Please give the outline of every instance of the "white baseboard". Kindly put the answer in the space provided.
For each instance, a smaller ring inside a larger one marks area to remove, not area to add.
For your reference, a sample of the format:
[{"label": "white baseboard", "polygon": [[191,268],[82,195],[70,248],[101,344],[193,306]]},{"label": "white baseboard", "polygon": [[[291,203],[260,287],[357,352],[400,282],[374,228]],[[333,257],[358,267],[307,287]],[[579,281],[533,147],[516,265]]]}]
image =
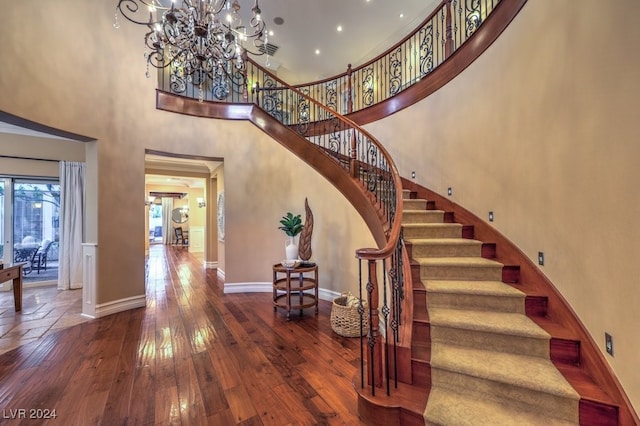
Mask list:
[{"label": "white baseboard", "polygon": [[267,293],[272,292],[273,287],[271,282],[257,282],[253,283],[224,283],[224,294],[241,293]]},{"label": "white baseboard", "polygon": [[218,267],[218,262],[216,261],[205,261],[204,264],[205,268],[208,269],[213,269]]},{"label": "white baseboard", "polygon": [[[273,289],[273,284],[270,282],[256,282],[252,283],[224,283],[224,294],[243,293],[272,293]],[[339,292],[320,288],[318,294],[319,299],[332,302],[337,297],[341,295]]]},{"label": "white baseboard", "polygon": [[147,306],[146,305],[146,296],[144,295],[135,296],[110,302],[96,305],[95,316],[83,314],[83,316],[91,318],[99,318],[128,310]]},{"label": "white baseboard", "polygon": [[225,271],[219,268],[217,270],[217,274],[218,278],[220,278],[223,282],[225,278]]}]

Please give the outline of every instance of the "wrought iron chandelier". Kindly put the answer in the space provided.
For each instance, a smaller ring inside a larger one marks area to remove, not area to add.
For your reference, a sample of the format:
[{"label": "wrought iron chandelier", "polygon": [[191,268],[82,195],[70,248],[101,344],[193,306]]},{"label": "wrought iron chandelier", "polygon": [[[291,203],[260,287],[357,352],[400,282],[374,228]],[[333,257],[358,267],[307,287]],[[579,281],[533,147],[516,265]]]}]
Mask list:
[{"label": "wrought iron chandelier", "polygon": [[145,36],[145,43],[149,51],[145,53],[147,64],[147,77],[150,77],[149,64],[159,69],[171,66],[171,72],[187,78],[197,85],[201,85],[206,82],[219,80],[221,76],[230,76],[235,69],[242,70],[247,53],[261,55],[267,52],[268,37],[265,23],[261,16],[261,10],[256,0],[247,26],[241,21],[239,0],[119,0],[116,9],[114,27],[119,28],[118,12],[128,20],[136,24],[147,26],[149,30]]}]

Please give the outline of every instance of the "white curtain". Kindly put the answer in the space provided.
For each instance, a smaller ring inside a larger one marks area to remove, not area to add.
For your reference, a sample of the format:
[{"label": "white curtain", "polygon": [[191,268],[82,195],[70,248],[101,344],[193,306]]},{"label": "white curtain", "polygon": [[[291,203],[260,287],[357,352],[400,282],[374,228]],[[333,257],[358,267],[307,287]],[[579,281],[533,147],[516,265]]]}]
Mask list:
[{"label": "white curtain", "polygon": [[82,247],[84,227],[85,197],[85,164],[80,162],[70,162],[60,161],[60,193],[59,262],[58,289],[63,290],[82,288]]},{"label": "white curtain", "polygon": [[163,227],[162,231],[163,235],[163,244],[169,245],[173,242],[174,232],[172,226],[173,198],[167,197],[162,197],[162,219]]}]

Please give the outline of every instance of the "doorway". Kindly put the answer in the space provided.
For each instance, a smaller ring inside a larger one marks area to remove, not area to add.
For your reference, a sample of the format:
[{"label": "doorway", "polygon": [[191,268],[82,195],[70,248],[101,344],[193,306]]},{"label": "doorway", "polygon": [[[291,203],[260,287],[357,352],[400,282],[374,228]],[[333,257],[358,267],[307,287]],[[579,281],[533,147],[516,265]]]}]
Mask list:
[{"label": "doorway", "polygon": [[[150,245],[162,243],[187,251],[203,262],[206,267],[216,267],[218,252],[218,239],[217,228],[214,221],[216,210],[217,189],[215,176],[223,164],[222,159],[209,157],[199,157],[147,150],[145,157],[145,196],[147,207],[145,216],[147,224],[145,228],[147,253]],[[181,237],[175,236],[179,230]]]}]

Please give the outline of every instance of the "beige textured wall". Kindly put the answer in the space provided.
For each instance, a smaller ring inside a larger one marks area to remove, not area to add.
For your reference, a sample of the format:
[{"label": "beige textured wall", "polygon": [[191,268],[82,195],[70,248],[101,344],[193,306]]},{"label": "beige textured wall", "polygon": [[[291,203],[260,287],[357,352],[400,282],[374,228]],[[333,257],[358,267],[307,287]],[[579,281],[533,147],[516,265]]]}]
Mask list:
[{"label": "beige textured wall", "polygon": [[355,284],[357,266],[354,256],[354,249],[374,244],[364,224],[344,198],[320,177],[250,123],[201,119],[155,110],[155,81],[144,78],[143,29],[122,20],[120,30],[113,29],[114,3],[62,0],[55,2],[18,2],[0,16],[0,34],[3,57],[12,57],[0,75],[0,109],[36,122],[95,138],[98,142],[89,146],[89,175],[98,180],[90,194],[89,238],[98,243],[98,304],[144,294],[144,238],[123,239],[114,229],[125,229],[135,235],[144,235],[145,217],[121,206],[139,206],[144,192],[144,149],[225,158],[224,177],[218,176],[218,184],[224,187],[226,198],[226,236],[219,257],[229,283],[271,282],[271,264],[279,261],[284,255],[284,237],[276,226],[284,211],[303,211],[304,197],[308,196],[316,217],[315,258],[321,268],[321,286],[339,291]]},{"label": "beige textured wall", "polygon": [[[77,161],[81,162],[85,161],[85,144],[81,142],[69,141],[57,139],[13,134],[6,134],[0,133],[0,155],[7,156],[50,159],[54,160]],[[24,176],[59,177],[59,162],[30,160],[10,158],[0,158],[0,174],[10,176]]]},{"label": "beige textured wall", "polygon": [[604,331],[613,335],[616,357],[606,356],[636,408],[640,410],[640,320],[637,313],[640,302],[640,278],[635,265],[640,251],[640,198],[638,194],[640,147],[640,122],[638,115],[640,52],[640,28],[635,22],[640,13],[640,2],[629,0],[603,3],[596,0],[573,1],[537,0],[528,2],[512,24],[479,60],[436,94],[407,110],[367,127],[388,146],[403,176],[415,169],[418,182],[446,196],[446,187],[453,187],[452,199],[484,218],[494,210],[496,228],[521,247],[537,263],[537,251],[545,252],[544,273],[552,280],[582,320],[604,353]]}]

